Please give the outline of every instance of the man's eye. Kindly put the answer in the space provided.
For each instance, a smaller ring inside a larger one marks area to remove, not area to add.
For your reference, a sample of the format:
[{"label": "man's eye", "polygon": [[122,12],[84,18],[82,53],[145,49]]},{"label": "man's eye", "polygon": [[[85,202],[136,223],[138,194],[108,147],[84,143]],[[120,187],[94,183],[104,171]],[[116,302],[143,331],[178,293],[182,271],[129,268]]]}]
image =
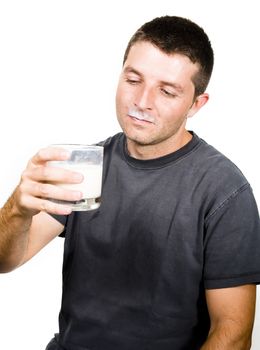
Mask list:
[{"label": "man's eye", "polygon": [[134,85],[139,83],[139,80],[135,79],[131,79],[127,78],[126,81],[128,83]]},{"label": "man's eye", "polygon": [[173,97],[177,96],[175,94],[163,88],[160,89],[161,91],[165,96]]}]

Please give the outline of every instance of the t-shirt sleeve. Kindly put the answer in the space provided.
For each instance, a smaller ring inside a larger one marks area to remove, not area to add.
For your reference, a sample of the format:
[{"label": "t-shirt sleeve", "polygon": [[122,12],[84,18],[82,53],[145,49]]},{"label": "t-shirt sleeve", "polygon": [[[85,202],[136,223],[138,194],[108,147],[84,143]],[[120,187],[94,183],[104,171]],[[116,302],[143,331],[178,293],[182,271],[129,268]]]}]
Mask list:
[{"label": "t-shirt sleeve", "polygon": [[256,284],[260,284],[260,223],[258,209],[250,186],[247,184],[231,196],[223,203],[207,218],[206,225],[205,245],[204,256],[205,261],[204,270],[204,278],[205,288],[209,289],[231,287],[251,283]]},{"label": "t-shirt sleeve", "polygon": [[70,216],[66,215],[60,215],[50,214],[50,215],[64,226],[64,230],[63,231],[59,236],[60,237],[65,237],[66,229],[68,218]]}]

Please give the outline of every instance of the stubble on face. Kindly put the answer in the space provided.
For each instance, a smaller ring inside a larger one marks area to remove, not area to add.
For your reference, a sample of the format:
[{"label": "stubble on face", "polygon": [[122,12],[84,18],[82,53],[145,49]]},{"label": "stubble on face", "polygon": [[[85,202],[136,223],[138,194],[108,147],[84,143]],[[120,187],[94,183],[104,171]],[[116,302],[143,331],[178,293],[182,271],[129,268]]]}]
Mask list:
[{"label": "stubble on face", "polygon": [[155,134],[151,133],[138,133],[138,131],[129,133],[124,131],[127,141],[127,147],[129,154],[136,158],[143,159],[147,159],[156,158],[166,154],[171,153],[177,150],[183,146],[190,141],[192,137],[190,133],[185,130],[186,118],[184,118],[184,121],[170,130],[161,130],[156,132]]}]

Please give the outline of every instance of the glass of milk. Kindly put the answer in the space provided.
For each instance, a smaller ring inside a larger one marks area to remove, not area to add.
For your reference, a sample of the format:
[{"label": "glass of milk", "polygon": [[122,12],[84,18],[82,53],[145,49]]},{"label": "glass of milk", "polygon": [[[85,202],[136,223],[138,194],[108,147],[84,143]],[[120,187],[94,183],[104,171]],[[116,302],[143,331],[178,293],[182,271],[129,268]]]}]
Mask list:
[{"label": "glass of milk", "polygon": [[83,193],[83,198],[78,201],[67,201],[52,199],[51,200],[60,204],[65,204],[71,207],[73,211],[84,211],[96,209],[100,206],[103,162],[103,146],[68,144],[54,144],[50,147],[57,147],[65,149],[70,152],[70,159],[63,161],[49,161],[47,166],[60,167],[77,172],[82,173],[85,179],[79,184],[58,183],[57,185],[67,189],[79,191]]}]

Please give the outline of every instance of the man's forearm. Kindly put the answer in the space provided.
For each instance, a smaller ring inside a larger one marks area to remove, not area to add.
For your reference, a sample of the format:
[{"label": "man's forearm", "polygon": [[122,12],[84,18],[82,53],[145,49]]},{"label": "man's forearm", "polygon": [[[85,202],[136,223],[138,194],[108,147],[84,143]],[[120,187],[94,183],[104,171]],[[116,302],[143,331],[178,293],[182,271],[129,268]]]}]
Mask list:
[{"label": "man's forearm", "polygon": [[12,270],[16,267],[21,263],[26,251],[28,244],[28,234],[30,227],[32,219],[30,216],[23,215],[19,210],[16,205],[15,200],[16,193],[14,193],[8,200],[4,206],[0,211],[0,272],[8,272]]},{"label": "man's forearm", "polygon": [[233,327],[223,326],[218,328],[210,333],[208,338],[200,350],[249,350],[251,347],[251,333],[245,334],[242,330],[240,335],[240,332],[235,332]]}]

